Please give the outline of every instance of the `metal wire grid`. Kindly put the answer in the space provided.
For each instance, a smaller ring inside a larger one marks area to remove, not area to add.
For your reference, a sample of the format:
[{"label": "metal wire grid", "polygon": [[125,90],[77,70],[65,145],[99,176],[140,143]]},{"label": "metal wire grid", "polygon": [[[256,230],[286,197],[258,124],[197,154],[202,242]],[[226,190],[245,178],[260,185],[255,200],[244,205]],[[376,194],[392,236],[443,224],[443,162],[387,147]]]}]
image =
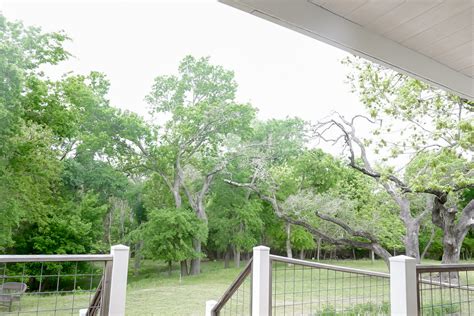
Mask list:
[{"label": "metal wire grid", "polygon": [[252,260],[251,258],[247,264],[223,295],[214,307],[211,314],[215,316],[228,315],[237,315],[241,316],[246,315],[251,315],[252,303]]},{"label": "metal wire grid", "polygon": [[436,267],[438,268],[418,266],[417,269],[418,305],[419,315],[474,315],[474,266],[469,267],[465,266],[456,268],[452,267]]},{"label": "metal wire grid", "polygon": [[347,272],[348,269],[338,270],[338,266],[330,269],[326,267],[317,267],[295,263],[282,262],[272,259],[272,315],[279,315],[367,315],[390,315],[389,277],[373,274],[365,274],[358,270]]},{"label": "metal wire grid", "polygon": [[[0,302],[0,315],[77,315],[80,309],[84,309],[90,307],[96,289],[105,273],[105,265],[103,261],[91,262],[24,262],[18,263],[6,262],[0,263],[0,288],[11,281],[27,284],[27,291],[21,294],[2,293],[3,298]],[[10,301],[6,298],[13,294],[16,298]],[[101,306],[91,306],[99,308]]]},{"label": "metal wire grid", "polygon": [[224,316],[229,315],[242,316],[251,315],[251,297],[252,293],[251,282],[251,274],[249,274],[238,288],[233,294],[220,311],[218,314]]}]

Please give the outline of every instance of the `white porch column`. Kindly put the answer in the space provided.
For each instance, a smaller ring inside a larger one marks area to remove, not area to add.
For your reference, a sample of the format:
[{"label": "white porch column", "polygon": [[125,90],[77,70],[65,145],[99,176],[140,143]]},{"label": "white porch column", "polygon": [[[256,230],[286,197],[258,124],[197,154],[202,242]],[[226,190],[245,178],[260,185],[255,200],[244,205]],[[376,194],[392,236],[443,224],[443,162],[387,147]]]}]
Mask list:
[{"label": "white porch column", "polygon": [[416,264],[416,260],[411,257],[400,255],[402,256],[390,257],[390,293],[391,315],[394,316],[414,316],[418,314],[417,307],[417,297]]},{"label": "white porch column", "polygon": [[257,315],[261,316],[270,315],[271,308],[270,303],[271,288],[270,279],[271,274],[270,257],[270,248],[263,246],[253,247],[252,279],[252,315]]},{"label": "white porch column", "polygon": [[129,254],[129,247],[122,245],[116,245],[111,247],[111,254],[113,257],[113,261],[111,281],[109,316],[124,316],[125,314],[126,293],[127,283],[128,270]]}]

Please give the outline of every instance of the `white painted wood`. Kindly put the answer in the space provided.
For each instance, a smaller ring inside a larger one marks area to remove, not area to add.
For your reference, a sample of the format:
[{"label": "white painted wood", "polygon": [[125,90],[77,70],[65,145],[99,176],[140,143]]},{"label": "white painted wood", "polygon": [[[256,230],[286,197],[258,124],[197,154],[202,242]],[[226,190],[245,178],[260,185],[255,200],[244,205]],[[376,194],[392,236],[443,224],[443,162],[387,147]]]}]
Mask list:
[{"label": "white painted wood", "polygon": [[128,263],[129,261],[129,247],[122,245],[116,245],[111,247],[111,254],[113,257],[113,262],[111,282],[109,316],[121,316],[125,315],[126,290],[127,288]]},{"label": "white painted wood", "polygon": [[469,76],[474,77],[474,65],[469,67],[459,70],[463,73]]},{"label": "white painted wood", "polygon": [[430,28],[442,21],[465,11],[470,9],[473,5],[472,0],[457,0],[453,1],[446,1],[439,5],[431,9],[400,25],[396,28],[389,32],[383,35],[396,42],[402,42],[409,38]]},{"label": "white painted wood", "polygon": [[206,300],[205,315],[206,316],[212,316],[212,310],[217,303],[217,301],[213,300],[208,300],[207,302]]},{"label": "white painted wood", "polygon": [[263,246],[253,247],[252,279],[252,315],[256,315],[263,316],[270,315],[271,308],[270,303],[271,288],[270,279],[271,274],[270,257],[270,248]]},{"label": "white painted wood", "polygon": [[[460,59],[456,60],[452,60],[451,59],[450,64],[455,70],[460,71],[473,65],[473,58],[469,56],[465,56]],[[471,48],[472,48],[472,44],[471,43]],[[474,51],[473,49],[470,50],[473,51]]]},{"label": "white painted wood", "polygon": [[431,44],[435,42],[440,38],[446,37],[451,35],[472,25],[472,12],[466,11],[461,13],[447,19],[424,31],[403,41],[402,44],[412,49],[419,50],[423,47]]},{"label": "white painted wood", "polygon": [[[438,1],[409,1],[407,2],[429,3],[425,12],[420,6],[417,12],[423,12],[408,19],[400,18],[401,23],[393,30],[384,35],[378,34],[376,30],[371,30],[360,26],[320,6],[305,0],[282,1],[262,0],[220,0],[220,1],[239,8],[245,11],[319,40],[399,71],[469,99],[474,99],[474,80],[463,73],[455,70],[449,63],[450,60],[460,60],[459,56],[451,59],[446,58],[442,61],[422,54],[393,40],[402,41],[420,33],[451,17],[471,9],[474,5],[474,1],[466,0],[445,1],[438,5],[432,4]],[[341,4],[343,0],[332,0],[323,4],[322,0],[313,0],[313,2],[320,3],[324,6],[335,10],[336,6]],[[393,25],[397,24],[396,14],[391,17]],[[433,45],[432,50],[434,56],[436,53],[436,49]],[[403,11],[398,11],[397,15],[402,16]],[[458,68],[465,63],[457,63]],[[442,47],[443,53],[446,53],[446,48]],[[361,5],[370,5],[371,1],[366,3]],[[392,35],[393,39],[386,36]],[[378,23],[382,23],[382,18]]]},{"label": "white painted wood", "polygon": [[[473,50],[473,43],[472,41],[463,44],[457,47],[453,47],[451,50],[444,54],[435,56],[433,56],[442,62],[449,64],[465,58],[472,60],[474,57],[472,54]],[[457,68],[453,65],[451,65],[453,69]]]},{"label": "white painted wood", "polygon": [[363,5],[350,13],[350,14],[346,16],[348,19],[360,25],[364,26],[368,24],[373,21],[374,17],[382,16],[404,3],[404,0],[391,0],[389,1],[371,1],[367,2]]},{"label": "white painted wood", "polygon": [[453,47],[457,47],[473,40],[474,28],[470,25],[462,29],[455,33],[447,36],[438,38],[438,40],[434,42],[430,45],[426,45],[419,48],[418,50],[422,53],[426,55],[431,57],[435,55],[435,54],[439,55],[444,54],[450,51]]},{"label": "white painted wood", "polygon": [[16,263],[23,262],[66,262],[89,261],[109,261],[114,258],[110,255],[0,255],[0,263],[7,262],[18,262]]},{"label": "white painted wood", "polygon": [[417,315],[417,297],[416,274],[416,259],[401,255],[403,256],[390,257],[390,293],[391,315],[394,316],[398,316]]},{"label": "white painted wood", "polygon": [[323,6],[330,11],[340,16],[346,17],[348,15],[362,6],[368,2],[368,0],[354,0],[348,1],[330,0],[332,1],[327,1]]},{"label": "white painted wood", "polygon": [[87,311],[89,310],[85,309],[80,309],[79,312],[79,316],[86,316],[87,315]]},{"label": "white painted wood", "polygon": [[389,11],[384,14],[377,17],[373,17],[372,21],[365,25],[364,26],[369,29],[376,32],[376,33],[383,34],[390,31],[425,12],[438,5],[443,2],[440,0],[428,1],[406,1],[401,5]]}]

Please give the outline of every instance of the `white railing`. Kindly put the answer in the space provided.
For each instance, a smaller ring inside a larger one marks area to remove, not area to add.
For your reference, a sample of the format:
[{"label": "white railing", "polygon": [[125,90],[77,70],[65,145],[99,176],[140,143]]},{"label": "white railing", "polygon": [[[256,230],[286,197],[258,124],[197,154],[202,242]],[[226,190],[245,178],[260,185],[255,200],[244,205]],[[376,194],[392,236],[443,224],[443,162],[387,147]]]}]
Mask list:
[{"label": "white railing", "polygon": [[[467,315],[474,314],[474,264],[425,266],[416,264],[416,260],[406,256],[398,256],[390,258],[390,274],[343,267],[271,255],[268,247],[260,246],[254,248],[252,266],[244,270],[234,284],[219,301],[206,301],[206,316],[218,316],[222,314],[239,315],[317,315],[321,314],[336,315],[340,314],[409,316],[438,314]],[[249,308],[230,308],[234,306],[240,306],[237,290],[245,277],[251,275],[250,291],[247,291]],[[228,302],[237,301],[233,305]]]},{"label": "white railing", "polygon": [[24,315],[28,314],[61,313],[88,315],[107,315],[120,316],[125,315],[125,304],[129,254],[129,248],[122,245],[111,246],[111,254],[89,255],[0,255],[0,314]]}]

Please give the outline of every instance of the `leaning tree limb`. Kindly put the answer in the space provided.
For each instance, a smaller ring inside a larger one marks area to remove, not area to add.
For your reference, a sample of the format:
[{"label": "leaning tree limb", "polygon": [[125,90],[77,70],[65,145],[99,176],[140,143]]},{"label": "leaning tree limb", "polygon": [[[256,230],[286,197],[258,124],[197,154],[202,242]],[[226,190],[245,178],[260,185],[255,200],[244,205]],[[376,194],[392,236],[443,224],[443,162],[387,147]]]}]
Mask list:
[{"label": "leaning tree limb", "polygon": [[[412,216],[410,202],[406,194],[413,192],[411,188],[394,174],[384,175],[373,168],[369,160],[367,150],[365,144],[357,135],[355,125],[355,119],[362,118],[372,123],[376,123],[366,116],[358,115],[352,118],[350,121],[345,119],[342,115],[336,113],[337,118],[332,118],[326,121],[320,122],[315,126],[315,136],[326,141],[335,144],[344,138],[344,144],[349,152],[349,166],[365,175],[375,179],[385,190],[391,197],[399,207],[399,216],[406,228],[405,247],[407,255],[416,258],[418,262],[420,259],[419,242],[418,238],[421,221],[429,212],[429,209],[422,212],[417,216]],[[340,131],[340,136],[334,139],[328,139],[325,134],[334,128]],[[355,153],[358,149],[358,154]]]},{"label": "leaning tree limb", "polygon": [[369,241],[363,241],[355,239],[345,238],[335,238],[330,236],[319,230],[305,220],[293,218],[284,213],[274,193],[270,195],[265,194],[253,183],[241,183],[226,179],[224,181],[232,186],[249,189],[253,191],[264,201],[268,202],[272,207],[277,217],[287,222],[304,228],[314,236],[335,245],[351,246],[351,247],[367,249],[372,251],[382,258],[389,268],[389,257],[392,255],[378,242],[377,238],[370,233],[365,231],[356,230],[352,228],[346,223],[340,220],[319,212],[315,212],[315,215],[322,220],[330,222],[342,228],[346,233],[355,238],[363,238]]}]

